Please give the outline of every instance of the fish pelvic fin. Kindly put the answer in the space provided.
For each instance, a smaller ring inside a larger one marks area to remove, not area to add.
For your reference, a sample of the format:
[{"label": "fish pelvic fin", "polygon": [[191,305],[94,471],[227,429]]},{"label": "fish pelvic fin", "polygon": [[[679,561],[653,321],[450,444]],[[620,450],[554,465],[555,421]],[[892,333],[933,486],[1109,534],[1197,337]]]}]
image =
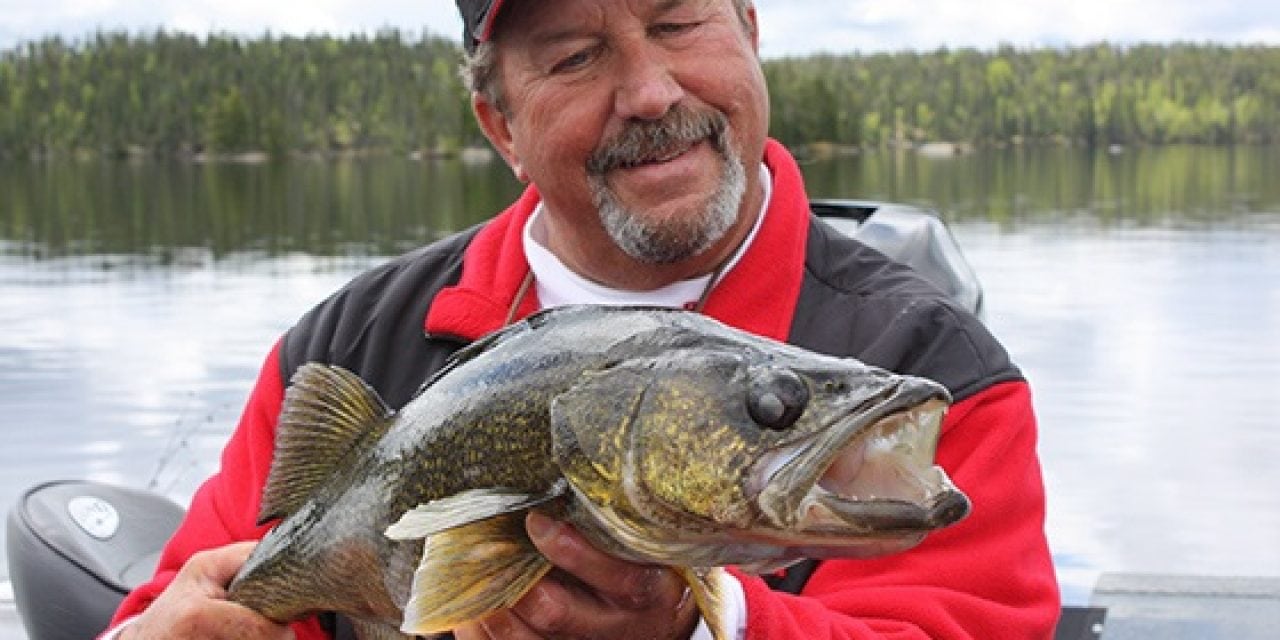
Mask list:
[{"label": "fish pelvic fin", "polygon": [[491,488],[466,490],[454,495],[420,505],[403,514],[399,520],[386,529],[385,535],[394,540],[424,539],[444,531],[501,515],[525,511],[566,494],[568,490],[568,483],[563,478],[555,482],[545,493],[535,494],[508,492]]},{"label": "fish pelvic fin", "polygon": [[551,564],[538,552],[525,532],[523,511],[492,517],[432,535],[425,544],[421,563],[415,572],[410,596],[405,608],[401,631],[407,634],[428,636],[445,632],[497,610],[512,606],[540,579],[551,569]]},{"label": "fish pelvic fin", "polygon": [[264,491],[259,516],[259,524],[290,515],[302,506],[343,461],[350,459],[352,453],[368,447],[385,433],[392,421],[393,412],[371,387],[355,374],[341,367],[307,362],[296,371],[285,394],[277,428],[274,456]]},{"label": "fish pelvic fin", "polygon": [[671,567],[687,583],[695,603],[714,640],[730,640],[737,636],[725,627],[723,580],[730,579],[722,568],[705,569],[686,567]]}]

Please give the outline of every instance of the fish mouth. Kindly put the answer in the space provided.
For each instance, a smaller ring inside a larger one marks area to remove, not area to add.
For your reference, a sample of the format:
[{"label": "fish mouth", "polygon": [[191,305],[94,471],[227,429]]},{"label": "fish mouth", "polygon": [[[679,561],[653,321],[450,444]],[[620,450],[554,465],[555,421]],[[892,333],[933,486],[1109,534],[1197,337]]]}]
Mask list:
[{"label": "fish mouth", "polygon": [[952,524],[969,513],[969,503],[941,468],[932,463],[946,403],[935,399],[911,409],[895,413],[878,421],[833,456],[802,504],[801,529],[820,530],[830,527],[842,530],[849,526],[861,526],[870,531],[931,530]]},{"label": "fish mouth", "polygon": [[[970,512],[970,502],[933,460],[947,402],[933,398],[875,419],[868,426],[857,428],[858,417],[848,416],[820,434],[772,454],[758,469],[764,483],[758,502],[764,515],[793,546],[805,547],[808,557],[879,555],[912,547],[928,532],[957,522]],[[856,434],[843,445],[832,446],[851,431]]]}]

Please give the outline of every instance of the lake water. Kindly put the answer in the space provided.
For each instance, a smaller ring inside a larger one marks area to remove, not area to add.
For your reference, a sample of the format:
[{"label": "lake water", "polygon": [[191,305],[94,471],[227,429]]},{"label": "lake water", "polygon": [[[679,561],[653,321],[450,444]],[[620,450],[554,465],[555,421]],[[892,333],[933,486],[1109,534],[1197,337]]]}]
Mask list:
[{"label": "lake water", "polygon": [[[998,151],[937,160],[902,152],[805,162],[811,195],[893,200],[927,205],[941,210],[986,287],[986,320],[1026,372],[1036,393],[1049,504],[1048,531],[1068,603],[1083,604],[1098,574],[1109,571],[1280,576],[1280,441],[1275,402],[1280,377],[1280,149],[1176,147],[1109,154],[1062,148]],[[297,161],[253,166],[110,162],[0,163],[0,479],[0,504],[8,508],[25,488],[49,478],[81,478],[151,488],[183,502],[211,470],[267,349],[298,315],[354,274],[390,255],[483,219],[519,191],[501,166],[385,159],[354,162]]]}]

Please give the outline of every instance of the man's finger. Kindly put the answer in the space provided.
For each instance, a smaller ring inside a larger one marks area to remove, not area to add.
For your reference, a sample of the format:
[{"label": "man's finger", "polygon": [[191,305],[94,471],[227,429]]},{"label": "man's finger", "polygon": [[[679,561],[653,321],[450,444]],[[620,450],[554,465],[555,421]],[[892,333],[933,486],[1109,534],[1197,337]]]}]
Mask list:
[{"label": "man's finger", "polygon": [[673,604],[679,601],[685,585],[669,569],[656,565],[640,565],[615,558],[595,548],[571,526],[532,511],[526,521],[527,530],[534,544],[553,564],[578,579],[587,587],[616,606],[631,609],[642,609]]},{"label": "man's finger", "polygon": [[126,626],[121,636],[122,640],[144,640],[176,638],[197,638],[213,640],[254,639],[282,640],[295,637],[288,625],[278,624],[243,606],[226,600],[226,589],[256,545],[256,542],[244,542],[201,551],[192,555],[172,582],[145,612]]},{"label": "man's finger", "polygon": [[512,610],[498,610],[480,620],[470,622],[452,631],[455,640],[540,640],[543,636],[537,633],[526,624]]},{"label": "man's finger", "polygon": [[181,570],[195,580],[196,584],[200,585],[203,591],[214,597],[225,597],[227,588],[258,543],[253,541],[245,541],[198,552],[191,557]]}]

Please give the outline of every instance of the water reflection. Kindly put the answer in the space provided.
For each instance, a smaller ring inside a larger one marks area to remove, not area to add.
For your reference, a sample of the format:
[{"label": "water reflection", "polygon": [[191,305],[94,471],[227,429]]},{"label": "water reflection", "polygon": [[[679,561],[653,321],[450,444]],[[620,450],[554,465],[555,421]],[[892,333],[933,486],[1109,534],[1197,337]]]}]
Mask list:
[{"label": "water reflection", "polygon": [[477,222],[518,194],[518,187],[503,171],[451,162],[415,162],[381,157],[362,161],[296,161],[258,165],[216,164],[207,165],[144,161],[125,163],[97,162],[12,163],[0,166],[0,237],[14,241],[35,258],[87,255],[131,254],[158,266],[203,260],[207,256],[220,259],[245,252],[273,256],[296,251],[314,255],[391,255]]},{"label": "water reflection", "polygon": [[1123,225],[1228,223],[1252,212],[1274,212],[1280,209],[1280,184],[1272,178],[1280,173],[1280,148],[1276,147],[1187,147],[1131,148],[1115,154],[1073,147],[1023,148],[958,157],[934,158],[909,152],[868,154],[834,161],[810,162],[803,168],[814,194],[922,203],[938,208],[954,219],[991,221],[1008,228],[1028,224],[1057,224],[1074,221],[1097,225]]},{"label": "water reflection", "polygon": [[[1280,455],[1280,440],[1268,403],[1280,378],[1280,182],[1280,148],[1237,148],[1130,149],[1116,156],[1055,147],[934,160],[910,154],[874,154],[804,164],[811,194],[927,203],[944,211],[986,287],[987,319],[1032,380],[1042,424],[1042,450],[1050,496],[1049,531],[1069,602],[1082,602],[1099,570],[1279,575],[1280,474],[1270,462]],[[87,478],[158,489],[183,502],[210,471],[267,349],[298,315],[354,274],[395,253],[478,221],[514,198],[520,189],[504,168],[389,159],[353,162],[298,161],[257,166],[150,163],[0,164],[0,406],[7,446],[0,447],[0,503],[7,507],[25,486],[57,477]]]},{"label": "water reflection", "polygon": [[[521,189],[503,166],[378,158],[348,161],[300,160],[254,165],[153,162],[12,162],[0,165],[0,240],[10,240],[9,249],[36,258],[126,254],[159,266],[228,258],[243,253],[274,256],[294,252],[328,256],[393,254],[477,222],[512,200]],[[1218,147],[1132,148],[1116,155],[1069,147],[1023,148],[950,158],[933,158],[909,152],[869,154],[804,163],[803,168],[813,195],[925,203],[941,210],[954,220],[984,220],[1007,228],[1030,224],[1152,225],[1192,226],[1258,223],[1250,215],[1280,209],[1280,147]]]}]

